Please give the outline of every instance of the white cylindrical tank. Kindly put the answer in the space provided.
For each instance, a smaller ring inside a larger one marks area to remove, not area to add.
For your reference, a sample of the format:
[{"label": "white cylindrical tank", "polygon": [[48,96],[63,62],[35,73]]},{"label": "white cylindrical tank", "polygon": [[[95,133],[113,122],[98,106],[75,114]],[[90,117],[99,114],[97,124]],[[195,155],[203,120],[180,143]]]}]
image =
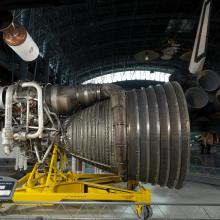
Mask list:
[{"label": "white cylindrical tank", "polygon": [[39,53],[39,49],[38,47],[29,34],[26,29],[22,26],[18,24],[14,24],[12,23],[8,28],[3,31],[3,38],[6,44],[10,47],[25,61],[32,61],[36,59],[38,57]]},{"label": "white cylindrical tank", "polygon": [[3,38],[6,44],[10,47],[25,61],[32,61],[36,59],[38,57],[39,53],[39,49],[38,47],[32,38],[27,31],[24,26],[20,25],[21,24],[14,23],[12,13],[9,11],[2,11],[0,14],[0,29],[3,33]]},{"label": "white cylindrical tank", "polygon": [[39,54],[39,49],[38,47],[31,37],[27,31],[27,35],[25,41],[19,45],[15,46],[12,46],[8,44],[8,46],[12,48],[24,61],[31,61],[36,60]]}]

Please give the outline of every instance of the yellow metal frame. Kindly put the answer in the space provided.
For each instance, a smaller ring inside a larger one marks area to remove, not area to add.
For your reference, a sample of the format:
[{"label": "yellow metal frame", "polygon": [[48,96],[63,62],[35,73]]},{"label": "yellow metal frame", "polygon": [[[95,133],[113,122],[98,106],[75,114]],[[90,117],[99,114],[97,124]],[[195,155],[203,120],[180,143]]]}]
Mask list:
[{"label": "yellow metal frame", "polygon": [[121,179],[117,176],[110,174],[76,174],[70,171],[64,172],[67,161],[66,154],[55,145],[53,151],[49,167],[41,170],[37,162],[32,171],[19,180],[16,187],[16,190],[13,196],[13,202],[37,202],[43,203],[65,201],[115,201],[132,202],[136,204],[137,214],[141,215],[142,207],[151,204],[151,193],[149,189],[146,189],[142,186],[138,186],[138,191],[130,190],[133,185],[137,185],[136,181],[128,184],[129,189],[126,189],[113,186],[110,184],[121,182]]}]

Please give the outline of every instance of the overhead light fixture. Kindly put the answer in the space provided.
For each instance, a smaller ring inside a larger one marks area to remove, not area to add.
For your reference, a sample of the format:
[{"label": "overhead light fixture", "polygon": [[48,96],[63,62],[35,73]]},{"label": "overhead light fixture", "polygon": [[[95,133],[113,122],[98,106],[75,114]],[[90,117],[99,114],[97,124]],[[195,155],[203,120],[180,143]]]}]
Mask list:
[{"label": "overhead light fixture", "polygon": [[160,55],[158,52],[151,50],[144,50],[142,51],[141,51],[135,54],[134,57],[137,61],[141,62],[145,62],[152,61],[158,59],[159,59]]},{"label": "overhead light fixture", "polygon": [[3,33],[3,38],[5,43],[11,48],[25,61],[32,61],[36,59],[38,57],[39,53],[39,49],[38,47],[31,37],[27,31],[24,26],[20,25],[21,24],[14,23],[12,13],[8,11],[1,11],[0,14],[0,29]]},{"label": "overhead light fixture", "polygon": [[146,50],[145,57],[145,61],[148,61],[149,59],[149,54]]}]

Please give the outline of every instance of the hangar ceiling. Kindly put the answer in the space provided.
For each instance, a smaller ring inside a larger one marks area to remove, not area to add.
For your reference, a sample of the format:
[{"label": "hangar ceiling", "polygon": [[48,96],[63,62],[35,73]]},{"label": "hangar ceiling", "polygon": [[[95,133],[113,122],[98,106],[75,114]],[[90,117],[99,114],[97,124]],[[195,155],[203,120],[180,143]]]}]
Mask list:
[{"label": "hangar ceiling", "polygon": [[[199,0],[194,1],[190,0],[171,0],[167,1],[161,0],[124,0],[120,1],[114,0],[78,0],[74,1],[68,0],[64,1],[20,0],[1,0],[0,4],[0,8],[13,10],[16,20],[24,24],[40,48],[41,54],[37,61],[29,64],[30,78],[41,81],[62,84],[75,84],[107,72],[141,69],[157,70],[174,73],[183,74],[188,74],[188,67],[189,61],[180,58],[184,53],[189,53],[193,46],[196,30],[203,1]],[[218,71],[220,67],[217,61],[220,57],[220,36],[219,32],[220,24],[220,2],[217,0],[213,0],[206,66],[208,68]],[[10,56],[13,52],[0,40],[0,65],[9,71],[14,73],[13,79],[20,79],[19,66],[22,63],[16,55]],[[159,58],[152,60],[144,60],[136,59],[134,55],[144,50],[148,50],[153,51],[159,54]],[[168,59],[162,58],[167,51],[171,50],[172,56]],[[45,76],[45,69],[50,65],[49,78]],[[12,80],[9,73],[8,78],[3,80]]]}]

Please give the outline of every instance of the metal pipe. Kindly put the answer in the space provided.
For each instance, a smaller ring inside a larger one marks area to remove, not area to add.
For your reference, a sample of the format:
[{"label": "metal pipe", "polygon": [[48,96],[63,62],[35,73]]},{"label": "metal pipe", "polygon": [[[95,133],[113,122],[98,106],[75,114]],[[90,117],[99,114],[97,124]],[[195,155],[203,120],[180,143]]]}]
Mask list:
[{"label": "metal pipe", "polygon": [[[117,202],[111,201],[113,202],[97,201],[68,201],[50,202],[31,202],[15,201],[17,202],[13,202],[13,204],[21,204],[36,205],[34,204],[42,205],[46,204],[61,205],[85,205],[110,205],[108,206],[115,205],[119,206],[128,205],[146,205],[146,203],[141,203],[143,202],[138,203],[134,202]],[[211,203],[203,202],[197,202],[199,203],[193,202],[177,202],[179,203],[173,202],[163,202],[165,203],[157,202],[154,202],[149,204],[149,205],[154,206],[220,206],[220,203],[216,203],[210,202]]]},{"label": "metal pipe", "polygon": [[29,91],[28,89],[27,93],[27,97],[26,98],[27,102],[26,111],[26,132],[29,132],[29,126],[28,128],[29,124],[29,120],[30,106]]},{"label": "metal pipe", "polygon": [[111,84],[97,85],[90,84],[86,85],[82,85],[74,87],[64,86],[47,86],[45,89],[45,99],[46,103],[50,109],[54,112],[59,113],[70,113],[75,109],[79,108],[81,106],[85,107],[90,105],[101,100],[103,100],[109,98],[112,94],[123,90],[122,88],[116,85]]},{"label": "metal pipe", "polygon": [[37,145],[35,143],[34,147],[35,153],[38,161],[40,164],[41,159],[40,161],[40,157]]},{"label": "metal pipe", "polygon": [[146,203],[140,202],[121,202],[115,201],[117,202],[111,201],[107,201],[109,202],[103,201],[87,201],[84,200],[80,201],[68,201],[50,202],[29,202],[17,201],[12,203],[15,204],[20,204],[37,205],[35,204],[40,205],[50,204],[57,205],[83,205],[81,204],[88,205],[110,205],[108,206],[114,205],[112,206],[117,205],[147,205]]},{"label": "metal pipe", "polygon": [[44,130],[43,117],[43,100],[42,89],[39,84],[38,84],[34,82],[25,82],[21,84],[22,89],[23,88],[32,87],[36,89],[37,93],[38,111],[38,130],[34,133],[16,133],[14,134],[14,138],[18,140],[21,139],[27,139],[42,138],[43,128]]},{"label": "metal pipe", "polygon": [[5,99],[7,87],[0,87],[0,109],[5,109]]},{"label": "metal pipe", "polygon": [[13,98],[13,94],[16,86],[12,85],[10,86],[9,86],[6,92],[6,96],[5,111],[5,125],[2,131],[2,146],[3,144],[5,154],[8,155],[11,151],[12,146],[13,142],[13,138],[12,121],[12,112]]},{"label": "metal pipe", "polygon": [[52,148],[54,144],[53,141],[47,149],[42,159],[42,160],[39,161],[39,163],[44,163],[44,162]]},{"label": "metal pipe", "polygon": [[67,113],[70,111],[72,111],[77,104],[75,88],[66,86],[50,86],[50,85],[46,87],[44,92],[45,96],[45,101],[51,111],[59,114],[60,113]]},{"label": "metal pipe", "polygon": [[112,170],[112,166],[110,165],[105,164],[97,162],[98,161],[91,160],[87,158],[80,156],[77,154],[71,153],[73,152],[67,152],[69,153],[74,157],[77,159],[79,159],[91,164],[104,169],[105,170]]}]

